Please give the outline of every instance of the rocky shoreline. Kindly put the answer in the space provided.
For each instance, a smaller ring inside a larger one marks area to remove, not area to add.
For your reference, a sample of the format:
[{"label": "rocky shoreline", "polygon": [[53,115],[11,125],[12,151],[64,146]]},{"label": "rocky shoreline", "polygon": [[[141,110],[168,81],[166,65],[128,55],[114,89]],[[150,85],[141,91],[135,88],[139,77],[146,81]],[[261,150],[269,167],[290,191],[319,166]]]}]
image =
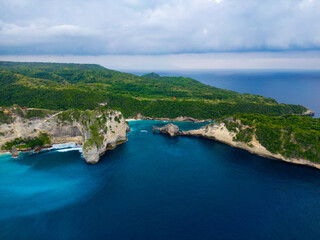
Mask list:
[{"label": "rocky shoreline", "polygon": [[308,109],[303,113],[300,115],[304,116],[315,116],[315,111]]},{"label": "rocky shoreline", "polygon": [[210,126],[204,126],[200,129],[185,131],[179,131],[179,127],[171,123],[160,128],[158,127],[153,127],[153,132],[156,133],[170,135],[171,137],[176,136],[192,136],[201,137],[217,141],[228,145],[234,147],[242,149],[254,154],[271,159],[285,161],[285,162],[303,165],[320,169],[320,163],[315,163],[305,159],[289,158],[284,157],[280,154],[274,154],[269,151],[263,146],[259,142],[254,136],[253,140],[250,142],[250,146],[243,142],[234,141],[234,133],[229,131],[226,127],[224,123],[215,123]]},{"label": "rocky shoreline", "polygon": [[[112,149],[127,140],[127,133],[129,127],[121,113],[122,112],[109,110],[79,111],[70,110],[70,111],[61,112],[41,118],[26,119],[12,111],[11,116],[11,122],[0,124],[0,148],[5,148],[0,152],[5,153],[10,151],[13,157],[19,156],[19,151],[24,152],[31,151],[38,152],[44,149],[49,148],[54,144],[58,144],[75,143],[81,145],[83,150],[83,156],[87,163],[94,164],[98,162],[100,158],[107,150]],[[47,144],[30,148],[26,143],[31,139],[35,139],[41,133],[46,133],[50,139],[50,145]],[[5,145],[19,138],[20,145],[15,144]],[[21,146],[27,146],[22,149]]]},{"label": "rocky shoreline", "polygon": [[150,120],[165,121],[182,122],[191,122],[198,123],[209,122],[213,120],[214,119],[198,119],[191,117],[184,116],[180,116],[175,118],[158,118],[146,117],[140,114],[139,113],[136,117],[132,118],[125,119],[128,121],[143,120]]}]

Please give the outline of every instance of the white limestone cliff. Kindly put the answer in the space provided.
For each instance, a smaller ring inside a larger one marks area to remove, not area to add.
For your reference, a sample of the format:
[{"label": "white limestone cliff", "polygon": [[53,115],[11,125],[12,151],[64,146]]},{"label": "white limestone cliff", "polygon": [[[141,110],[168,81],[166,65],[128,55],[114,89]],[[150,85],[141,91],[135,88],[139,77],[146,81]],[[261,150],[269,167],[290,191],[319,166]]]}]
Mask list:
[{"label": "white limestone cliff", "polygon": [[109,110],[78,111],[74,110],[70,110],[66,111],[60,112],[54,114],[50,114],[42,118],[35,118],[27,119],[13,113],[7,113],[12,115],[10,123],[0,123],[0,148],[8,142],[12,141],[17,138],[33,138],[38,136],[40,132],[45,132],[50,136],[51,144],[73,143],[82,144],[83,148],[83,155],[87,163],[97,163],[102,155],[109,149],[113,148],[117,145],[127,140],[127,136],[126,133],[129,128],[121,112]]}]

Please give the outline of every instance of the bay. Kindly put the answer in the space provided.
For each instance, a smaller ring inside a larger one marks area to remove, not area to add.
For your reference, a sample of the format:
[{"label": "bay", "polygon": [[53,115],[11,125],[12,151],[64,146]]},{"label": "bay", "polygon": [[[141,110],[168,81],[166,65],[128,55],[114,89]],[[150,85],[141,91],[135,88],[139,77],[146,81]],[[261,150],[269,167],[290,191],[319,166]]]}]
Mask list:
[{"label": "bay", "polygon": [[[78,150],[72,148],[68,151],[54,150],[41,152],[40,154],[25,154],[17,159],[12,159],[8,156],[0,156],[0,239],[7,239],[235,239],[317,239],[320,235],[320,170],[268,159],[253,155],[245,151],[206,139],[191,137],[171,137],[152,134],[152,127],[167,124],[159,121],[131,121],[130,126],[129,141],[106,153],[97,165],[87,165]],[[200,128],[202,124],[185,123],[178,123],[182,129]]]}]

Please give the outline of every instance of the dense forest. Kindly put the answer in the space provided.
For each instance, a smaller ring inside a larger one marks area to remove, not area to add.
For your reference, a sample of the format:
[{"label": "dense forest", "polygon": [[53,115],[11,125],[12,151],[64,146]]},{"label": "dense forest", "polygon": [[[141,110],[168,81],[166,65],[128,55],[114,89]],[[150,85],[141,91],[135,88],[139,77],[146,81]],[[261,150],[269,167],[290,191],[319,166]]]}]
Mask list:
[{"label": "dense forest", "polygon": [[[219,121],[223,121],[229,130],[237,133],[234,139],[236,141],[246,142],[249,146],[254,133],[256,138],[266,149],[275,154],[279,153],[284,156],[290,158],[301,158],[316,162],[320,162],[320,119],[307,116],[288,115],[282,116],[268,116],[260,114],[239,114],[232,117],[216,120]],[[241,123],[235,121],[240,119]]]},{"label": "dense forest", "polygon": [[[98,65],[86,64],[33,63],[0,62],[0,106],[7,107],[17,104],[22,107],[29,107],[55,110],[78,109],[82,110],[89,109],[94,109],[101,105],[122,111],[125,117],[133,117],[140,113],[145,116],[152,117],[167,117],[174,118],[180,116],[188,116],[200,119],[216,118],[232,114],[245,113],[260,113],[272,116],[277,116],[287,114],[301,114],[308,109],[299,105],[279,104],[273,99],[251,94],[242,94],[232,91],[217,88],[203,84],[193,79],[184,77],[162,77],[154,73],[141,76],[110,70]],[[5,117],[0,113],[1,119]]]}]

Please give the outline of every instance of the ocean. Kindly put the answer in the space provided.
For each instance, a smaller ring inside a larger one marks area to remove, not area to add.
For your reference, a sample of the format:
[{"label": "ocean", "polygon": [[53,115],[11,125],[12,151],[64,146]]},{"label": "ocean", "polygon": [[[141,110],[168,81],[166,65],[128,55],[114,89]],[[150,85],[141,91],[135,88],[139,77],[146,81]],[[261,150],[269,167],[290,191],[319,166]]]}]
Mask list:
[{"label": "ocean", "polygon": [[[193,239],[320,239],[320,170],[264,158],[211,140],[194,137],[172,137],[152,134],[152,126],[164,126],[168,122],[154,121],[131,121],[127,142],[106,153],[97,165],[87,165],[76,146],[68,145],[61,149],[54,148],[37,154],[26,153],[14,160],[8,155],[0,155],[0,239],[113,239],[151,239],[160,240]],[[239,91],[259,94],[272,97],[287,103],[299,103],[317,111],[319,82],[319,73],[301,73],[294,79],[288,75],[282,82],[287,84],[283,88],[276,80],[271,85],[269,76],[277,73],[267,73],[268,77],[264,77],[262,72],[244,80],[236,73],[213,73],[220,77],[212,78],[212,73],[200,73],[194,72],[191,76],[208,84]],[[176,123],[183,129],[200,128],[203,124],[197,123]],[[301,95],[294,97],[295,88],[293,82],[300,83],[299,88]],[[301,79],[303,74],[310,76],[304,78],[304,85]],[[309,93],[306,86],[312,86]],[[305,103],[298,101],[300,97]],[[275,95],[282,90],[282,94]]]}]

